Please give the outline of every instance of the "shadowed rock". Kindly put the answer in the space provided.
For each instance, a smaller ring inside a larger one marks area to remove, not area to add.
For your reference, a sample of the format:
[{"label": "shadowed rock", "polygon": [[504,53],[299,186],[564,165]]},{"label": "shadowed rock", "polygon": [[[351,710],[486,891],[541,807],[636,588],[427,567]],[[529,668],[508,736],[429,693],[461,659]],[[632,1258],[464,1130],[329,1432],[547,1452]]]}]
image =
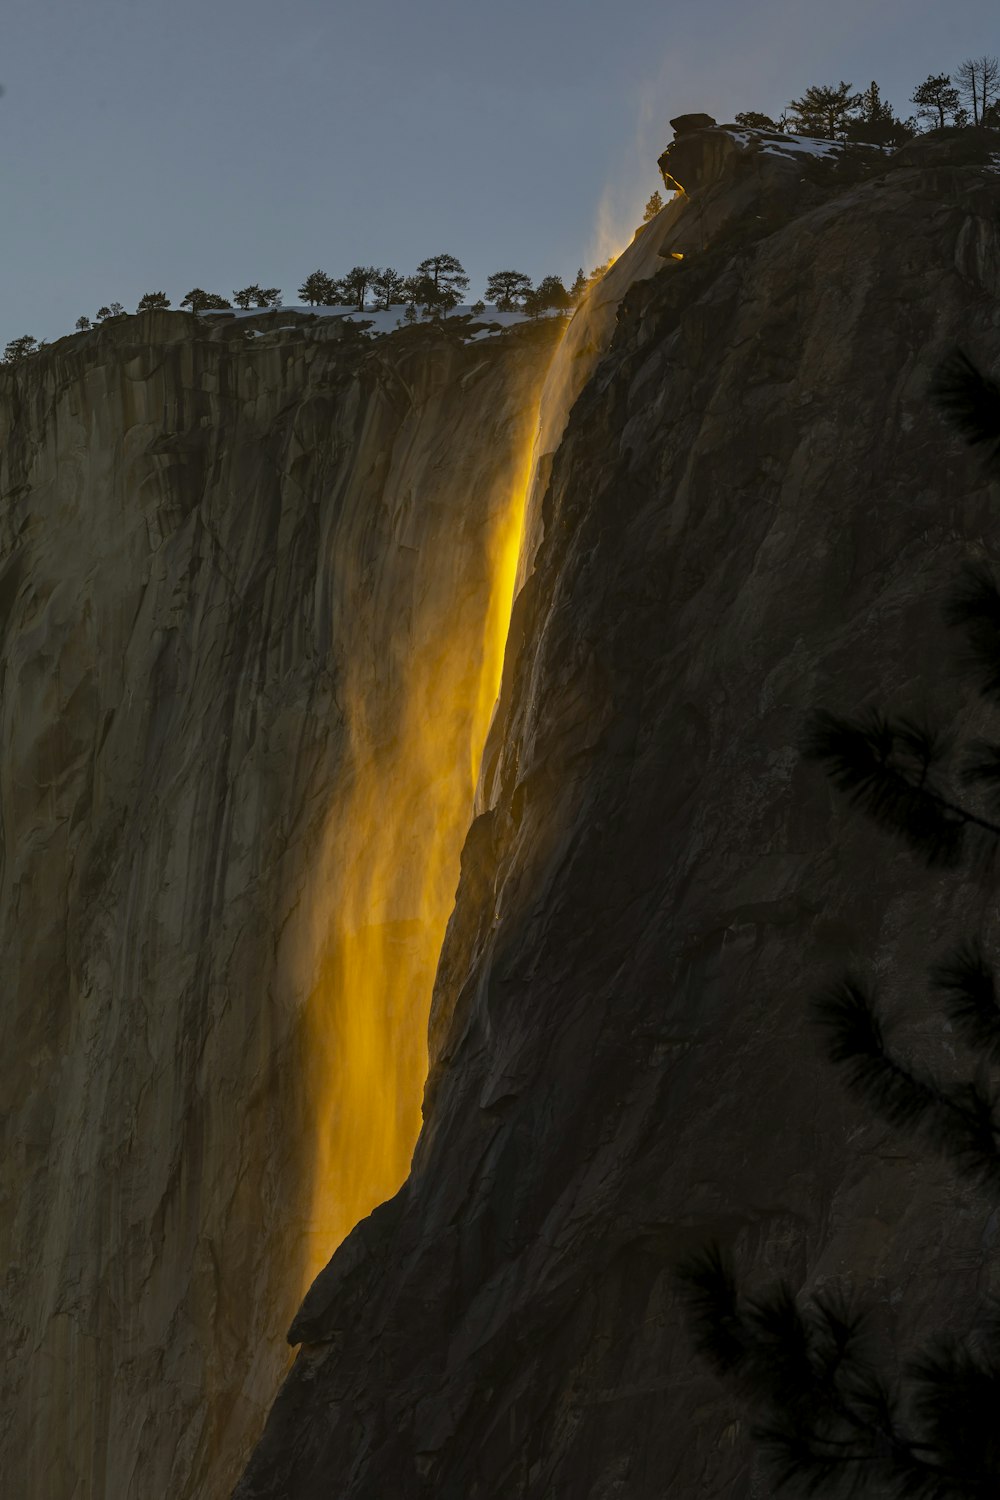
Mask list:
[{"label": "shadowed rock", "polygon": [[989,1203],[906,1137],[887,1130],[846,1098],[806,1019],[810,995],[847,963],[871,961],[905,1002],[919,1042],[940,1055],[948,1044],[916,981],[930,958],[977,923],[994,924],[992,891],[937,878],[844,810],[797,749],[810,708],[936,702],[947,719],[960,697],[935,603],[965,555],[996,550],[996,500],[929,411],[925,390],[933,364],[958,341],[995,365],[1000,178],[978,166],[921,167],[861,153],[861,181],[824,160],[798,171],[795,156],[743,148],[725,132],[699,127],[677,141],[699,186],[673,205],[661,249],[685,256],[625,293],[613,341],[578,398],[539,502],[541,543],[516,607],[482,810],[469,836],[458,899],[439,967],[425,1125],[408,1185],[391,1210],[357,1230],[317,1285],[308,1336],[237,1493],[241,1500],[382,1500],[653,1500],[710,1500],[749,1493],[751,1456],[741,1415],[692,1353],[677,1305],[671,1269],[693,1247],[718,1238],[752,1280],[786,1275],[796,1287],[871,1286],[881,1330],[902,1349],[917,1331],[959,1323],[996,1277]]}]

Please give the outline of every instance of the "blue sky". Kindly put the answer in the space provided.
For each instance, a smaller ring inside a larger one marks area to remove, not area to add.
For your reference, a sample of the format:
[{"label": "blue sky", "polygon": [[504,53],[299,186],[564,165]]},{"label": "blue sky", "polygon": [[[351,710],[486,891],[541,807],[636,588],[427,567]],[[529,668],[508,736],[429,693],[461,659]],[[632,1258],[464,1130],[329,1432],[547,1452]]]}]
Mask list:
[{"label": "blue sky", "polygon": [[656,157],[669,139],[669,117],[698,108],[725,120],[742,107],[775,112],[810,83],[848,80],[861,88],[874,77],[902,114],[914,83],[975,53],[1000,52],[1000,12],[993,0],[771,0],[504,0],[283,0],[4,0],[0,21],[0,204],[0,345],[23,332],[54,339],[111,299],[132,309],[143,291],[164,289],[175,303],[195,284],[227,295],[250,280],[280,286],[288,303],[305,275],[318,266],[337,276],[357,262],[391,263],[405,274],[424,256],[444,250],[462,259],[479,296],[487,273],[505,267],[571,276],[628,235],[657,180]]}]

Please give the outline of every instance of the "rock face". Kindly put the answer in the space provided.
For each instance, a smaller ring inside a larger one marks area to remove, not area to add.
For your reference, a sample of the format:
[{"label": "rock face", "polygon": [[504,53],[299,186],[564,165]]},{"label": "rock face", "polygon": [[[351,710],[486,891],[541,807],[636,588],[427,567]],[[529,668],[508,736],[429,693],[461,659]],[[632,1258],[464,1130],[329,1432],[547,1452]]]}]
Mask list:
[{"label": "rock face", "polygon": [[[276,329],[250,341],[239,326],[209,328],[185,314],[151,314],[70,339],[0,375],[0,588],[2,703],[0,919],[4,957],[0,1259],[3,1271],[2,1491],[36,1500],[213,1500],[230,1492],[290,1358],[283,1336],[304,1289],[346,1229],[403,1179],[415,1125],[391,1180],[362,1184],[367,1201],[342,1202],[342,1185],[319,1179],[335,1131],[366,1125],[335,1118],[329,1099],[348,1096],[330,986],[330,935],[343,927],[345,862],[357,856],[358,828],[345,825],[368,762],[407,751],[414,660],[426,662],[421,691],[465,685],[421,709],[452,738],[421,803],[433,813],[441,784],[466,800],[442,874],[450,909],[472,794],[470,728],[494,580],[495,538],[522,480],[556,328],[541,324],[481,345],[419,329],[374,345],[347,328]],[[395,934],[398,972],[427,944],[405,891],[392,891],[370,921]],[[408,1024],[420,1040],[406,1110],[418,1117],[430,981]],[[372,1062],[363,1094],[375,1098],[381,1081]]]},{"label": "rock face", "polygon": [[925,385],[935,361],[958,341],[990,364],[1000,356],[1000,178],[985,168],[887,161],[877,176],[820,162],[795,173],[763,152],[733,149],[700,166],[702,186],[664,211],[662,271],[626,292],[612,343],[583,388],[536,499],[535,551],[514,610],[501,695],[437,979],[424,1129],[405,1188],[356,1229],[312,1288],[291,1330],[302,1347],[237,1494],[241,1500],[512,1500],[648,1500],[763,1496],[738,1408],[697,1362],[684,1331],[671,1273],[678,1256],[714,1237],[731,1247],[751,1284],[783,1273],[804,1289],[845,1280],[870,1287],[887,1338],[902,1350],[917,1331],[960,1321],[997,1280],[991,1205],[906,1136],[883,1128],[846,1098],[807,1022],[808,998],[847,965],[872,966],[907,1007],[905,1033],[916,1056],[948,1057],[944,1024],[922,999],[925,963],[994,914],[992,891],[926,871],[845,810],[796,750],[806,713],[817,704],[847,712],[868,701],[954,713],[961,697],[935,601],[963,558],[996,549],[996,507],[970,461],[929,413]]}]

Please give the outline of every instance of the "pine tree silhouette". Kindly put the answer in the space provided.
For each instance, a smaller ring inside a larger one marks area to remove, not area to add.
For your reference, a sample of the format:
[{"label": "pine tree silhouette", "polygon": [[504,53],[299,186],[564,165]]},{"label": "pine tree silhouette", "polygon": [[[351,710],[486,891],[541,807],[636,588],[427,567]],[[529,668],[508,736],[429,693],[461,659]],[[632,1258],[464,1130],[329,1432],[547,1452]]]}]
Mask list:
[{"label": "pine tree silhouette", "polygon": [[[820,1296],[799,1303],[784,1283],[757,1297],[740,1294],[729,1259],[712,1245],[678,1268],[699,1350],[759,1415],[754,1431],[779,1490],[795,1485],[797,1495],[894,1497],[904,1500],[996,1500],[1000,1489],[1000,1301],[986,1305],[975,1328],[963,1337],[950,1333],[929,1338],[901,1372],[880,1348],[862,1309]],[[1000,1202],[1000,1100],[987,1071],[1000,1062],[1000,988],[979,940],[970,939],[930,966],[929,981],[955,1033],[972,1054],[968,1077],[950,1083],[917,1066],[891,1043],[890,1026],[876,995],[856,976],[846,975],[814,1003],[815,1018],[825,1032],[828,1055],[850,1089],[891,1126],[916,1133]],[[855,806],[935,867],[992,869],[1000,842],[1000,743],[978,739],[960,747],[940,728],[874,711],[848,719],[820,710],[808,725],[804,749]],[[944,618],[963,641],[963,663],[982,698],[1000,707],[1000,588],[990,569],[968,566],[949,597]],[[1000,478],[1000,386],[958,350],[937,369],[929,393],[942,414],[984,458],[989,473]]]}]

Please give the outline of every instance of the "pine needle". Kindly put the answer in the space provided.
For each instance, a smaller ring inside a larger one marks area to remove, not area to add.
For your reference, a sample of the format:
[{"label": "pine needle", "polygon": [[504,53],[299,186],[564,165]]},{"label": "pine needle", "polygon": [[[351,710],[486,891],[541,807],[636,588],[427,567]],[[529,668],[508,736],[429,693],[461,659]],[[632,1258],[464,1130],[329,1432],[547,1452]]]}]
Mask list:
[{"label": "pine needle", "polygon": [[938,365],[929,387],[929,396],[945,418],[970,446],[982,446],[987,464],[991,468],[1000,466],[1000,384],[982,373],[963,350],[956,350]]},{"label": "pine needle", "polygon": [[945,1011],[964,1041],[979,1051],[987,1062],[1000,1062],[1000,1005],[993,970],[987,962],[978,943],[971,941],[962,945],[933,966],[930,972],[933,985],[942,994]]},{"label": "pine needle", "polygon": [[945,606],[945,619],[950,626],[962,630],[967,638],[961,664],[977,683],[980,695],[992,699],[1000,699],[1000,592],[992,571],[983,564],[966,564]]}]

